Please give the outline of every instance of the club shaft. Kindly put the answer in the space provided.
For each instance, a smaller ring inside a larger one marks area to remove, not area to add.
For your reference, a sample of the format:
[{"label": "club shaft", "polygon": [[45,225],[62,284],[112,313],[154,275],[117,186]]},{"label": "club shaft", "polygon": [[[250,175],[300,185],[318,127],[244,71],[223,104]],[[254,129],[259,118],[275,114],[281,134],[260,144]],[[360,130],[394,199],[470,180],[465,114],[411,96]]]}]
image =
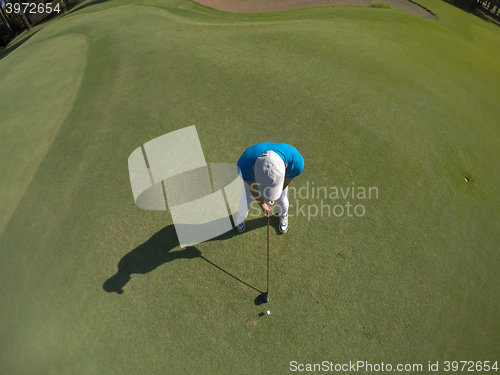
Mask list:
[{"label": "club shaft", "polygon": [[269,291],[269,214],[267,217],[267,291]]}]

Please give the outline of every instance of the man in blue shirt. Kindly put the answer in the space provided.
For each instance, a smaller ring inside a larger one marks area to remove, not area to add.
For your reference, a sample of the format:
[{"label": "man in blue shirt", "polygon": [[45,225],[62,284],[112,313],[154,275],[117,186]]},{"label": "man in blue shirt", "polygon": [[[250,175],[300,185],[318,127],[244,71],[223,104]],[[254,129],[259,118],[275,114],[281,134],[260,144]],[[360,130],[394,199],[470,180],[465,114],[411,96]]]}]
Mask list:
[{"label": "man in blue shirt", "polygon": [[245,228],[245,220],[249,210],[250,205],[255,199],[266,215],[270,214],[271,208],[274,201],[276,201],[280,222],[279,229],[281,233],[285,233],[288,229],[288,212],[289,202],[287,196],[288,186],[293,179],[300,175],[304,167],[304,160],[300,153],[293,147],[289,145],[281,143],[260,143],[246,149],[238,161],[237,165],[238,169],[238,173],[244,181],[243,186],[243,193],[239,202],[239,211],[237,221],[237,230],[242,233]]}]

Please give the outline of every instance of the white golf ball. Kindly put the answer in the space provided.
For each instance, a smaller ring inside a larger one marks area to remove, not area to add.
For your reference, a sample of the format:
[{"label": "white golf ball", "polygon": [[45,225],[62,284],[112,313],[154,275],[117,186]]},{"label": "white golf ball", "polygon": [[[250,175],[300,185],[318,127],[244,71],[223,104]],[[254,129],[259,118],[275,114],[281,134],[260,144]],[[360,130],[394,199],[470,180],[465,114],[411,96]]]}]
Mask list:
[{"label": "white golf ball", "polygon": [[270,310],[267,310],[266,313],[268,315],[270,315],[271,311],[270,313]]}]

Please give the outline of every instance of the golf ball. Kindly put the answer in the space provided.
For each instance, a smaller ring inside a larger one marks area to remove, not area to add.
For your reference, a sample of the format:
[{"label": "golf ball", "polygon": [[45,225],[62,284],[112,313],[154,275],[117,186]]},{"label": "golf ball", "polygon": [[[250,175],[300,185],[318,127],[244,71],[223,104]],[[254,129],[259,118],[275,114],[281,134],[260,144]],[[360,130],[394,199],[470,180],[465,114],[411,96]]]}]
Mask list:
[{"label": "golf ball", "polygon": [[266,313],[268,315],[270,315],[271,311],[270,313],[270,310],[267,310]]}]

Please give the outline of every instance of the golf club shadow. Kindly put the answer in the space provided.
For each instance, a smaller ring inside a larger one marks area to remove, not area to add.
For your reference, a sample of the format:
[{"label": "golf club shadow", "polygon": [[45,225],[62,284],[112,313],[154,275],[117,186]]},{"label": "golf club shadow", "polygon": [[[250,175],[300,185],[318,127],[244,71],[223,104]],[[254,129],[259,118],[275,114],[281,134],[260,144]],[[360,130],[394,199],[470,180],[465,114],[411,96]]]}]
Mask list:
[{"label": "golf club shadow", "polygon": [[[119,294],[123,294],[123,288],[131,278],[131,274],[145,274],[154,270],[164,264],[179,259],[191,259],[200,258],[238,281],[262,294],[263,292],[235,276],[204,257],[200,251],[194,246],[189,246],[181,250],[171,251],[179,246],[176,230],[174,225],[168,225],[156,233],[148,240],[123,256],[118,263],[118,272],[103,283],[103,288],[107,293],[115,292]],[[265,217],[261,217],[253,220],[247,221],[246,232],[260,228],[268,224]],[[226,240],[240,234],[234,229],[206,242]]]}]

